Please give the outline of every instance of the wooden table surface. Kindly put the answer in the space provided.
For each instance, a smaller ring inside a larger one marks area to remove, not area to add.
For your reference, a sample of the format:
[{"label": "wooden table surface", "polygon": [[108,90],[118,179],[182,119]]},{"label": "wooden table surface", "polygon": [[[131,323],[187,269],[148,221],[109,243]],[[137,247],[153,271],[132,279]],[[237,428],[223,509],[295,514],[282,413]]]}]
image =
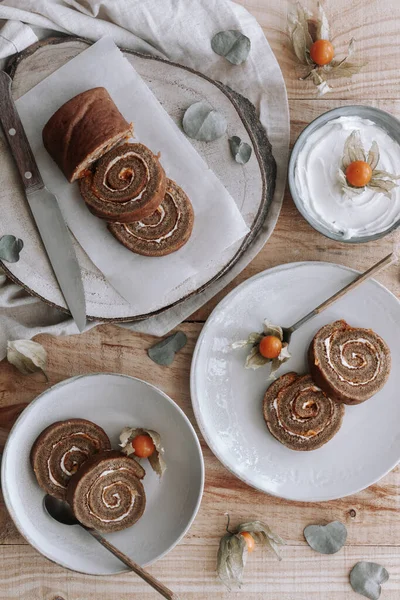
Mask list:
[{"label": "wooden table surface", "polygon": [[[269,600],[354,600],[358,597],[349,586],[348,574],[358,560],[378,561],[388,569],[390,576],[382,594],[384,600],[398,600],[400,592],[400,500],[398,495],[400,472],[398,467],[375,485],[352,497],[330,502],[305,504],[280,500],[255,491],[231,475],[217,460],[202,440],[206,469],[205,491],[199,514],[185,539],[166,557],[149,569],[183,598],[227,598],[229,594],[215,576],[215,564],[219,537],[224,533],[226,510],[230,513],[234,524],[255,516],[266,521],[288,542],[282,551],[283,559],[279,564],[270,553],[257,549],[246,566],[245,585],[240,594],[247,598]],[[391,251],[396,240],[394,235],[372,244],[353,246],[334,242],[315,232],[300,216],[287,192],[276,229],[262,252],[233,283],[180,327],[188,336],[189,341],[170,368],[161,368],[148,360],[145,350],[155,340],[149,336],[132,333],[114,326],[103,325],[83,335],[59,338],[40,336],[39,340],[48,350],[50,384],[43,383],[40,376],[23,377],[7,362],[0,363],[0,402],[3,407],[29,401],[49,386],[74,375],[106,370],[141,377],[165,391],[183,408],[198,432],[190,402],[189,373],[193,349],[204,322],[212,309],[229,290],[252,275],[279,264],[303,260],[331,261],[363,270]],[[357,59],[369,62],[361,73],[350,80],[336,80],[334,91],[322,99],[316,99],[313,84],[298,81],[286,31],[288,0],[240,0],[260,22],[280,64],[286,81],[291,112],[292,142],[311,120],[327,110],[345,104],[367,104],[379,107],[400,117],[399,85],[398,81],[400,9],[400,0],[334,0],[325,2],[337,53],[344,52],[351,37],[357,39]],[[133,597],[157,599],[157,594],[132,574],[103,577],[86,576],[70,572],[54,565],[32,549],[18,533],[1,501],[0,508],[0,599],[49,600],[129,600]],[[305,544],[302,531],[307,524],[328,522],[338,519],[348,527],[348,544],[337,555],[329,556],[317,555]],[[377,278],[396,294],[400,294],[399,269],[393,265]],[[4,444],[8,430],[0,429],[0,443]],[[317,2],[309,0],[305,4],[312,8]],[[10,423],[14,414],[10,408]]]}]

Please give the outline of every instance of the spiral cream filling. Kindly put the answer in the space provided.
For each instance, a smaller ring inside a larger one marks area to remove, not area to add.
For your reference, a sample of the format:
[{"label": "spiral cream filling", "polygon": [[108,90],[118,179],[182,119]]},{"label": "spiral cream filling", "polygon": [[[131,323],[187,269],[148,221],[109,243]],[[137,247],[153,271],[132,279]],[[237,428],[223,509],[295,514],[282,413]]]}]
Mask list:
[{"label": "spiral cream filling", "polygon": [[[176,221],[173,228],[166,234],[156,239],[148,239],[138,235],[129,229],[129,224],[122,224],[126,232],[137,239],[141,240],[148,243],[150,242],[155,243],[160,243],[164,240],[172,236],[177,229],[178,228],[181,216],[181,211],[180,211],[176,202],[171,194],[167,192],[166,194],[170,197],[178,213]],[[165,215],[165,210],[164,211],[159,221],[156,225],[147,225],[141,222],[140,227],[154,227],[160,225],[164,219]]]},{"label": "spiral cream filling", "polygon": [[121,501],[119,493],[112,494],[112,496],[116,498],[117,502],[113,505],[108,504],[104,498],[106,491],[116,485],[122,486],[126,488],[131,496],[131,501],[127,511],[118,517],[110,519],[105,519],[100,517],[95,513],[91,509],[89,498],[93,488],[98,479],[106,476],[117,471],[127,471],[131,470],[125,467],[121,467],[117,469],[107,469],[102,472],[95,481],[93,481],[86,494],[86,500],[88,511],[94,518],[104,523],[108,523],[119,522],[126,518],[130,513],[135,502],[136,491],[131,489],[127,484],[122,481],[116,481],[109,485],[104,486],[102,493],[102,500],[105,506],[111,510],[119,508]]},{"label": "spiral cream filling", "polygon": [[[148,166],[145,160],[144,161],[142,156],[134,152],[130,151],[122,155],[116,157],[108,164],[103,176],[103,186],[112,192],[116,191],[115,189],[110,187],[107,182],[108,173],[113,166],[121,160],[130,156],[137,157],[143,164],[146,170],[147,179],[147,183],[142,190],[139,195],[136,196],[123,203],[118,203],[122,206],[132,201],[139,200],[147,189],[147,185],[150,180],[150,175]],[[119,189],[118,191],[123,191],[131,185],[132,179],[127,181],[126,186]],[[131,178],[134,178],[134,170],[132,169],[133,173]],[[127,168],[125,166],[122,170]]]},{"label": "spiral cream filling", "polygon": [[[374,374],[369,379],[364,382],[353,382],[340,375],[331,360],[331,336],[324,340],[325,351],[328,363],[340,380],[352,386],[360,386],[367,385],[377,377],[380,367],[380,358],[374,347],[369,340],[363,338],[359,338],[352,340],[348,340],[339,346],[340,356],[342,365],[351,369],[359,369],[366,365],[366,360],[362,358],[363,362],[362,366],[357,366],[349,365],[344,356],[343,353],[345,346],[351,343],[359,343],[366,344],[373,352],[376,356],[377,360],[377,365]],[[354,352],[352,354],[353,357],[360,356]]]},{"label": "spiral cream filling", "polygon": [[[76,446],[71,446],[62,456],[60,461],[60,465],[61,471],[69,477],[73,474],[67,470],[65,466],[65,461],[68,456],[71,452],[81,452],[87,456],[87,452],[84,450]],[[47,461],[48,473],[49,478],[52,483],[59,488],[66,489],[65,485],[61,483],[54,477],[51,466],[51,460],[52,452],[51,452],[49,457]],[[84,432],[77,432],[72,434],[75,436],[83,436],[90,439],[94,439]],[[52,451],[58,446],[69,436],[65,436],[56,443],[52,445]]]},{"label": "spiral cream filling", "polygon": [[[291,436],[302,439],[307,440],[319,434],[325,428],[329,426],[332,420],[330,419],[325,423],[323,428],[318,431],[310,430],[308,435],[303,435],[293,432],[286,428],[284,423],[280,419],[278,404],[278,398],[275,398],[273,404],[279,426],[287,433]],[[294,414],[290,415],[294,421],[305,423],[309,419],[303,418],[298,417]],[[310,389],[314,391],[322,391],[316,386],[312,386],[303,389],[302,392],[306,391]],[[306,408],[309,403],[309,400],[303,404],[303,408]],[[291,407],[292,407],[297,398],[294,398],[291,402]]]}]

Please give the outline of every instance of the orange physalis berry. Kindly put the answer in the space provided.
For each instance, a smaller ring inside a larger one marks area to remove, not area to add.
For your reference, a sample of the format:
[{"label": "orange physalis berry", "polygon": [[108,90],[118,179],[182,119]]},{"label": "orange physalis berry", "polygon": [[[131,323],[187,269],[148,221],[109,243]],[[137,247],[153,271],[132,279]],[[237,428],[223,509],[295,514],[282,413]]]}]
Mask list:
[{"label": "orange physalis berry", "polygon": [[135,437],[132,442],[132,446],[136,455],[140,458],[147,458],[152,455],[155,449],[155,445],[150,435],[146,434],[142,434]]},{"label": "orange physalis berry", "polygon": [[273,359],[278,357],[280,353],[282,348],[282,344],[281,340],[277,337],[272,335],[267,335],[260,340],[259,347],[259,351],[262,356],[269,359]]},{"label": "orange physalis berry", "polygon": [[367,185],[370,181],[372,177],[372,168],[367,162],[363,161],[353,161],[347,168],[345,173],[347,181],[351,185],[355,187],[363,187]]},{"label": "orange physalis berry", "polygon": [[310,56],[313,62],[319,66],[323,66],[329,64],[333,60],[334,56],[334,49],[332,44],[329,40],[325,40],[321,39],[313,43],[310,49]]},{"label": "orange physalis berry", "polygon": [[255,541],[253,537],[249,532],[245,531],[243,532],[241,532],[240,535],[242,535],[246,542],[248,552],[250,553],[254,551],[255,547]]}]

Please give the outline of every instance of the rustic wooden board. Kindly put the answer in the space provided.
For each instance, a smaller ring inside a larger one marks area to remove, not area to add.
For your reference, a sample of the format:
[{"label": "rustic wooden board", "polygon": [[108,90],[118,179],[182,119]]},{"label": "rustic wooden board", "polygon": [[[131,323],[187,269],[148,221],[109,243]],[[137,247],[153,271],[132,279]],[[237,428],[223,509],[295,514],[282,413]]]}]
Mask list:
[{"label": "rustic wooden board", "polygon": [[[381,600],[398,600],[400,588],[400,470],[399,466],[377,484],[354,496],[328,503],[303,505],[279,500],[252,490],[229,474],[202,443],[206,466],[206,487],[201,509],[190,532],[175,550],[151,568],[152,573],[160,577],[183,597],[211,600],[232,598],[215,579],[214,572],[217,539],[224,527],[224,512],[229,511],[235,524],[250,516],[264,517],[290,544],[282,550],[284,560],[280,563],[267,553],[254,553],[246,568],[245,587],[233,597],[251,600],[355,600],[362,597],[354,594],[348,582],[348,572],[359,559],[380,562],[389,570],[390,579],[384,586]],[[290,0],[239,0],[260,21],[283,70],[290,98],[292,142],[311,119],[325,111],[346,103],[363,103],[377,106],[400,117],[400,102],[398,98],[398,32],[400,24],[400,3],[395,0],[338,0],[325,3],[340,50],[354,33],[359,43],[360,58],[369,60],[366,68],[349,84],[348,80],[337,80],[333,94],[317,101],[312,86],[295,80],[294,61],[287,45],[286,15]],[[40,338],[50,353],[50,378],[53,383],[75,374],[100,370],[112,370],[142,377],[158,385],[173,397],[193,421],[188,385],[190,356],[203,322],[219,299],[227,293],[227,289],[194,315],[191,322],[180,327],[189,334],[189,343],[168,370],[147,361],[144,351],[154,339],[110,326],[103,326],[82,336],[56,339]],[[0,542],[8,545],[0,546],[0,600],[108,600],[115,597],[123,600],[140,597],[156,600],[157,595],[129,575],[103,578],[87,577],[60,569],[40,556],[20,538],[0,503]],[[266,247],[230,287],[269,267],[288,262],[306,260],[326,260],[361,269],[368,267],[390,251],[399,233],[369,245],[352,246],[336,243],[313,231],[298,213],[287,192],[277,226]],[[349,530],[348,545],[335,556],[319,556],[305,546],[301,532],[306,524],[326,522],[333,519],[343,520]],[[4,362],[0,364],[0,406],[31,400],[47,386],[38,377],[24,378]],[[399,268],[392,266],[377,278],[399,297],[400,292]],[[315,8],[315,0],[303,0],[304,5]],[[0,442],[4,442],[6,431],[0,432]]]},{"label": "rustic wooden board", "polygon": [[[228,135],[237,135],[252,145],[253,155],[245,166],[238,165],[232,158],[226,136],[210,144],[193,140],[194,147],[213,170],[234,198],[250,231],[247,236],[227,249],[203,272],[197,274],[163,299],[162,308],[150,309],[148,315],[140,314],[119,296],[76,242],[75,248],[82,273],[89,319],[133,321],[160,312],[207,288],[233,267],[254,240],[268,215],[275,189],[276,167],[271,151],[271,145],[251,103],[233,90],[190,69],[158,58],[127,52],[126,56],[179,127],[185,109],[194,102],[205,98],[226,116],[228,124]],[[2,265],[5,271],[28,291],[52,305],[65,310],[65,303],[34,224],[30,216],[12,161],[0,140],[1,201],[5,215],[0,224],[0,236],[10,232],[24,240],[25,250],[18,263]],[[10,62],[9,70],[13,78],[13,95],[16,99],[79,53],[88,48],[89,42],[75,38],[50,38],[29,48]]]}]

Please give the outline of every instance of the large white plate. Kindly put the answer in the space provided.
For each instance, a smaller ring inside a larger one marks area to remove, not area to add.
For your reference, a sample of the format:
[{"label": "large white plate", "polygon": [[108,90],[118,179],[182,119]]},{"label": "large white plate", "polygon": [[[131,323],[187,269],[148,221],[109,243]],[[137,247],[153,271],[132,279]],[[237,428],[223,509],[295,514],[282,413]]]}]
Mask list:
[{"label": "large white plate", "polygon": [[18,419],[11,432],[4,451],[2,466],[2,489],[6,505],[19,531],[40,553],[64,567],[85,573],[97,575],[117,573],[127,569],[80,527],[59,524],[46,514],[43,508],[44,492],[39,488],[29,462],[30,450],[35,439],[44,428],[55,421],[74,417],[90,419],[105,429],[114,447],[118,447],[119,433],[125,425],[134,425],[152,428],[161,434],[168,469],[160,482],[145,460],[146,476],[144,480],[147,501],[144,515],[133,527],[105,536],[115,545],[141,565],[147,565],[159,559],[175,546],[188,530],[199,508],[204,485],[204,466],[199,442],[191,424],[179,407],[164,393],[153,386],[138,379],[116,374],[98,374],[71,378],[51,388],[33,401]]},{"label": "large white plate", "polygon": [[400,459],[400,405],[398,394],[400,387],[400,371],[396,368],[400,361],[400,302],[386,288],[374,281],[368,281],[306,324],[293,335],[290,347],[292,359],[283,365],[278,374],[294,370],[300,373],[307,371],[306,351],[313,336],[323,325],[342,318],[351,325],[374,329],[389,345],[392,355],[393,369],[384,389],[360,406],[347,406],[342,428],[332,440],[320,449],[310,452],[296,452],[281,445],[267,430],[262,413],[262,399],[268,384],[269,367],[255,371],[243,369],[247,349],[231,350],[232,342],[246,338],[249,332],[260,330],[264,318],[282,326],[289,326],[354,278],[356,271],[338,265],[320,262],[305,262],[285,265],[263,272],[245,282],[229,294],[214,310],[203,329],[196,347],[192,364],[191,383],[192,402],[199,426],[211,450],[226,467],[246,483],[264,492],[291,500],[304,501],[320,501],[334,499],[355,493],[377,481],[394,467]]}]

